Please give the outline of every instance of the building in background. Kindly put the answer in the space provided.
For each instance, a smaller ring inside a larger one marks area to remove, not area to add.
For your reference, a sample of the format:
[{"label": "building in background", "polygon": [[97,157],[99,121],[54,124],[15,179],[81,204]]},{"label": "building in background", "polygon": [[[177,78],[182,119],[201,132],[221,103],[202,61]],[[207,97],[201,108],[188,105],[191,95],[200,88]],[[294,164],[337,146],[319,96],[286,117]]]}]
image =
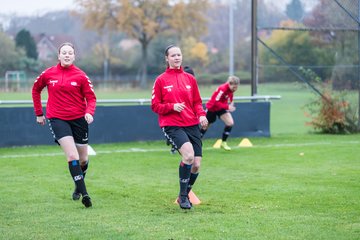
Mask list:
[{"label": "building in background", "polygon": [[38,54],[38,59],[43,62],[51,62],[57,59],[57,49],[61,44],[65,42],[69,42],[73,43],[76,48],[76,44],[73,38],[73,37],[66,35],[46,35],[44,32],[34,37],[36,43]]}]

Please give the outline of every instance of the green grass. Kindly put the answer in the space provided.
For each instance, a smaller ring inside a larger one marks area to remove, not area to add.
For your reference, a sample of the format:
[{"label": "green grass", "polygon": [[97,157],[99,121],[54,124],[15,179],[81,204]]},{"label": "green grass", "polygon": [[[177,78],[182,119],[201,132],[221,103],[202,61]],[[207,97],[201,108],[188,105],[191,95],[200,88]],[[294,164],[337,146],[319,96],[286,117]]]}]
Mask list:
[{"label": "green grass", "polygon": [[[178,171],[179,155],[170,155],[164,141],[92,145],[98,154],[92,157],[86,180],[93,202],[92,209],[85,209],[82,204],[71,200],[73,185],[62,151],[56,145],[9,148],[0,148],[0,235],[2,239],[174,239],[334,239],[360,239],[360,223],[359,186],[360,164],[358,160],[360,145],[359,135],[324,135],[311,133],[311,128],[305,126],[304,106],[314,95],[307,89],[295,84],[260,84],[258,95],[281,95],[283,99],[271,101],[271,138],[252,138],[253,148],[236,148],[241,139],[230,138],[229,145],[236,147],[230,152],[212,149],[213,138],[204,141],[204,156],[201,173],[194,189],[202,203],[190,211],[183,211],[174,203],[178,190]],[[98,99],[127,98],[149,98],[151,90],[118,89],[117,91],[97,92]],[[31,100],[30,93],[0,93],[0,100]],[[240,86],[237,96],[249,96],[250,85]],[[203,97],[209,97],[216,86],[199,88]]]},{"label": "green grass", "polygon": [[260,95],[281,95],[281,100],[273,100],[271,107],[270,129],[272,133],[277,134],[285,134],[292,133],[303,134],[312,130],[304,124],[309,121],[311,119],[306,118],[304,114],[305,110],[304,108],[305,104],[309,102],[309,100],[315,96],[309,89],[305,89],[300,86],[296,84],[263,84],[259,86],[258,93]]},{"label": "green grass", "polygon": [[309,134],[301,136],[289,134],[267,138],[258,138],[250,139],[255,146],[251,148],[236,148],[241,139],[232,139],[228,142],[235,148],[230,152],[212,149],[213,139],[204,140],[204,155],[201,173],[193,190],[203,202],[190,211],[183,211],[174,203],[178,190],[178,170],[179,156],[169,154],[169,150],[163,142],[151,142],[93,145],[98,154],[92,157],[87,177],[87,186],[93,200],[93,208],[85,209],[80,202],[74,202],[71,198],[73,186],[62,151],[56,146],[43,146],[0,149],[0,175],[3,179],[0,183],[0,233],[3,239],[262,239],[359,239],[360,234],[359,177],[360,173],[359,150],[360,144],[359,135],[338,136],[316,135]]}]

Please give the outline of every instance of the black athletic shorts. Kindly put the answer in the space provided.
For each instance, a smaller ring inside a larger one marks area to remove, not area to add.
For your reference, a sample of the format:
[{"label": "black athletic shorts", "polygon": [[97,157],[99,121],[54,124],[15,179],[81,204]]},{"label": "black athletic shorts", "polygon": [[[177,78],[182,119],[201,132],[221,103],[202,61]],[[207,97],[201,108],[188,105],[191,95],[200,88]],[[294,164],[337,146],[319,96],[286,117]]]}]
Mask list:
[{"label": "black athletic shorts", "polygon": [[194,151],[194,156],[198,156],[201,157],[202,155],[202,143],[200,130],[199,125],[195,125],[193,126],[184,127],[172,126],[167,126],[162,128],[163,131],[165,136],[174,147],[174,148],[178,150],[184,143],[189,142],[192,144]]},{"label": "black athletic shorts", "polygon": [[57,118],[53,118],[49,119],[49,121],[50,129],[56,142],[63,137],[68,136],[73,136],[75,143],[80,144],[87,144],[88,142],[88,124],[85,119],[84,117],[81,118],[73,120],[62,120]]},{"label": "black athletic shorts", "polygon": [[222,109],[218,111],[212,112],[208,110],[207,109],[206,117],[209,123],[214,123],[216,121],[216,117],[219,117],[220,119],[220,116],[228,112],[227,110],[223,109]]}]

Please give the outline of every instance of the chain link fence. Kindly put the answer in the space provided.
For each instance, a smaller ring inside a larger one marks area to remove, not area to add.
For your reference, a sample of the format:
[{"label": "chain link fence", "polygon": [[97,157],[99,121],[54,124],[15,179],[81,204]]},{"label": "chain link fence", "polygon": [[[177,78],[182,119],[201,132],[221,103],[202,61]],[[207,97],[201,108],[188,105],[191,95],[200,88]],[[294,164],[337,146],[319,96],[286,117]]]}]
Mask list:
[{"label": "chain link fence", "polygon": [[359,0],[353,0],[344,1],[336,0],[322,1],[318,0],[301,0],[302,5],[311,2],[313,7],[310,11],[304,11],[299,19],[294,19],[289,16],[284,13],[284,19],[276,26],[269,25],[262,19],[266,19],[266,15],[258,15],[259,60],[258,58],[259,81],[281,81],[281,79],[289,79],[294,80],[298,78],[293,73],[289,72],[289,68],[298,70],[299,67],[310,69],[315,73],[323,80],[331,80],[337,89],[357,89],[359,84],[359,71],[358,67],[359,57]]},{"label": "chain link fence", "polygon": [[360,71],[359,67],[360,45],[360,34],[359,30],[360,20],[359,8],[360,0],[293,0],[288,2],[284,8],[282,20],[275,24],[267,21],[268,17],[263,9],[264,5],[259,0],[257,14],[257,41],[258,53],[256,61],[256,79],[260,93],[266,90],[266,83],[282,83],[278,93],[283,96],[283,100],[288,101],[294,100],[298,95],[305,96],[301,102],[297,102],[295,108],[300,109],[297,113],[303,122],[310,121],[304,116],[310,103],[314,103],[314,98],[323,97],[328,90],[336,94],[336,98],[350,104],[346,111],[351,111],[352,122],[358,121],[359,103],[359,87]]}]

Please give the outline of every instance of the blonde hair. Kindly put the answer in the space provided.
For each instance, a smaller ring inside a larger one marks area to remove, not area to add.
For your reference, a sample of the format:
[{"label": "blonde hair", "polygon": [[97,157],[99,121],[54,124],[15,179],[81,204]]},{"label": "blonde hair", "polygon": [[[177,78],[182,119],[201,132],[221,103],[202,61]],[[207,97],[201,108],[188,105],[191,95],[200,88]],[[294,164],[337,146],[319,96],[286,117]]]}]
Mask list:
[{"label": "blonde hair", "polygon": [[227,80],[227,82],[231,85],[238,85],[240,82],[240,78],[235,76],[229,76]]}]

